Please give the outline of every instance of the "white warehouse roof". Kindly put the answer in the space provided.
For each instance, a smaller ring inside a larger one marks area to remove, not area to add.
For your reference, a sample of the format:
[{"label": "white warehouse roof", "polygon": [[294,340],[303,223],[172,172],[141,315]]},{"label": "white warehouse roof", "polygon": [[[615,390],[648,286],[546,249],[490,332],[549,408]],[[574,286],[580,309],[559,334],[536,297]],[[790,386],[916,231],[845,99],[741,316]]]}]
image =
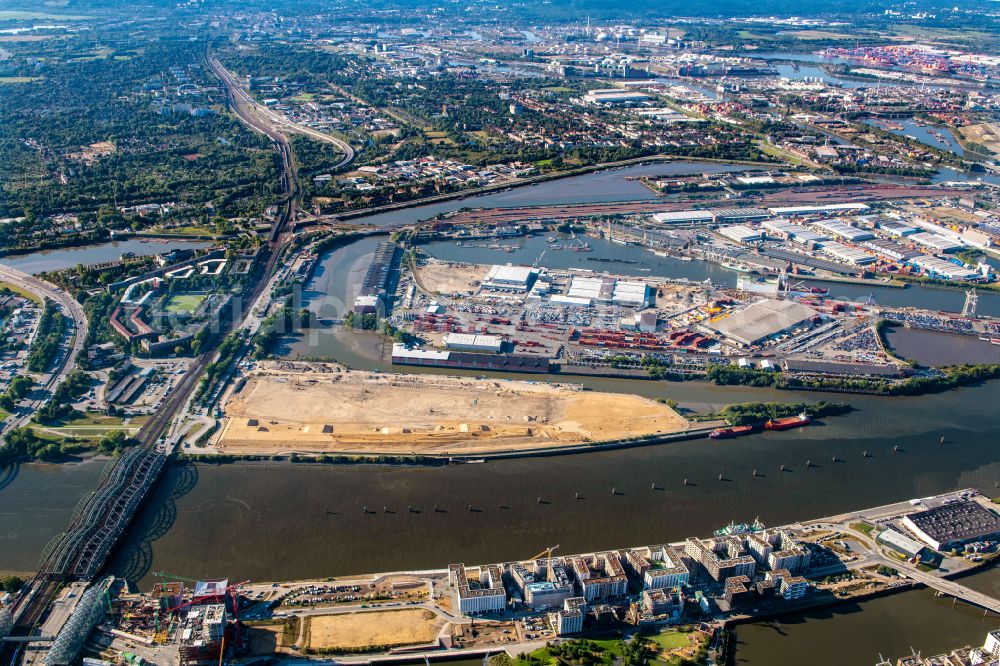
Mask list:
[{"label": "white warehouse roof", "polygon": [[719,234],[725,237],[740,243],[744,243],[761,240],[762,236],[760,230],[752,228],[746,225],[735,225],[724,227],[718,230]]}]

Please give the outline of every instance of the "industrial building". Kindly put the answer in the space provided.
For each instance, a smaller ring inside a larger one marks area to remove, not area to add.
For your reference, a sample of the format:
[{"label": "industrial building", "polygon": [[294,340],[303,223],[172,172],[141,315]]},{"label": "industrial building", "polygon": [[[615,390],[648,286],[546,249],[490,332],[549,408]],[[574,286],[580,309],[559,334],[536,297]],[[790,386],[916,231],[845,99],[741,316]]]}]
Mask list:
[{"label": "industrial building", "polygon": [[461,369],[490,370],[504,372],[537,373],[548,373],[550,369],[550,359],[546,357],[509,354],[481,353],[448,351],[411,348],[396,342],[392,349],[392,364],[397,365],[407,365]]},{"label": "industrial building", "polygon": [[858,265],[864,265],[876,262],[876,257],[863,250],[845,245],[834,241],[823,242],[822,251],[839,260],[849,264]]},{"label": "industrial building", "polygon": [[935,550],[939,550],[1000,535],[1000,518],[997,514],[974,501],[969,500],[947,504],[905,516],[902,521],[905,527],[910,530],[922,541]]},{"label": "industrial building", "polygon": [[905,237],[917,233],[918,230],[914,227],[898,223],[890,222],[880,222],[878,228],[886,234],[893,237]]},{"label": "industrial building", "polygon": [[590,304],[596,301],[625,307],[644,308],[651,304],[652,293],[648,285],[643,282],[602,277],[576,276],[572,279],[564,299],[571,299],[567,301],[554,297],[550,300],[558,303],[576,305]]},{"label": "industrial building", "polygon": [[699,222],[713,222],[715,218],[711,212],[702,210],[684,210],[680,211],[672,211],[657,213],[652,216],[654,221],[663,224],[679,224]]},{"label": "industrial building", "polygon": [[448,333],[442,338],[446,349],[460,351],[470,351],[499,353],[503,350],[504,343],[503,339],[498,336],[460,333]]},{"label": "industrial building", "polygon": [[808,325],[819,316],[815,310],[791,301],[766,299],[751,305],[740,311],[709,323],[708,326],[727,338],[745,346],[752,346],[783,333]]},{"label": "industrial building", "polygon": [[394,242],[380,242],[377,247],[363,279],[360,294],[365,295],[375,295],[384,294],[390,291],[392,273],[395,267],[399,248]]},{"label": "industrial building", "polygon": [[532,267],[504,265],[492,265],[481,284],[482,288],[491,290],[524,293],[530,289],[538,275],[538,271]]},{"label": "industrial building", "polygon": [[869,231],[858,228],[845,223],[839,220],[823,220],[815,223],[811,225],[835,238],[839,238],[851,242],[858,242],[874,238],[874,234]]},{"label": "industrial building", "polygon": [[911,264],[933,277],[955,280],[968,281],[978,280],[983,277],[980,273],[976,271],[955,263],[929,255],[919,255],[911,260]]},{"label": "industrial building", "polygon": [[862,243],[862,245],[872,250],[881,256],[898,261],[907,261],[922,255],[920,252],[906,247],[893,241],[875,238]]},{"label": "industrial building", "polygon": [[583,98],[587,103],[594,104],[612,105],[627,104],[640,104],[651,101],[653,98],[648,94],[616,88],[610,89],[597,89],[588,91]]},{"label": "industrial building", "polygon": [[762,240],[763,236],[760,230],[752,228],[746,225],[732,225],[734,226],[723,227],[718,230],[719,234],[736,242],[745,244],[755,242]]},{"label": "industrial building", "polygon": [[909,239],[929,249],[934,252],[948,253],[960,250],[964,247],[962,243],[954,241],[937,234],[928,232],[918,232],[908,236]]},{"label": "industrial building", "polygon": [[919,557],[925,549],[925,545],[895,529],[889,528],[879,532],[876,536],[876,541],[909,558]]}]

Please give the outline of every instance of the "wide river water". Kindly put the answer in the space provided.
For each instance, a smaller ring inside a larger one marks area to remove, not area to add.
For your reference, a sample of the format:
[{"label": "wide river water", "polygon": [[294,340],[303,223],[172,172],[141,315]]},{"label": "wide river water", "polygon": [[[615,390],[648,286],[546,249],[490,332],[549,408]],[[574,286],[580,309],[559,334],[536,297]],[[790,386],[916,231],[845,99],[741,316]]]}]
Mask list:
[{"label": "wide river water", "polygon": [[[900,399],[843,395],[856,411],[809,428],[721,442],[698,440],[628,450],[439,467],[339,467],[298,464],[175,465],[169,468],[109,569],[149,587],[153,571],[168,570],[183,576],[265,580],[444,566],[452,562],[480,563],[526,557],[555,542],[567,553],[675,540],[708,533],[731,520],[759,519],[773,525],[970,486],[990,492],[1000,479],[999,381],[938,395]],[[739,629],[740,659],[754,664],[793,664],[808,652],[812,664],[874,663],[879,652],[899,657],[911,646],[926,651],[979,642],[993,621],[982,622],[979,613],[936,600],[929,593],[919,591]],[[0,473],[0,570],[32,570],[46,542],[64,527],[78,499],[95,486],[102,464],[92,462],[65,466],[29,465]],[[593,253],[549,252],[544,264],[735,283],[736,274],[711,264],[660,258],[636,248],[591,241]],[[564,378],[597,390],[629,392],[674,400],[697,411],[750,400],[814,401],[842,396],[686,383]],[[378,239],[367,239],[327,255],[305,290],[306,303],[331,316],[354,295],[360,271]],[[873,294],[878,303],[959,310],[964,296],[958,291],[918,288],[904,290],[829,284],[835,295],[853,300]],[[543,249],[536,238],[512,254],[437,242],[426,249],[436,256],[469,260],[532,263]],[[332,354],[347,362],[372,363],[366,348],[378,343],[368,336],[354,335],[325,349],[301,340],[287,340],[288,354]],[[1000,315],[1000,303],[992,293],[980,297],[980,311]],[[988,572],[974,579],[1000,592],[1000,577]],[[635,264],[587,262],[586,256],[624,259]],[[353,347],[356,358],[342,358]]]}]

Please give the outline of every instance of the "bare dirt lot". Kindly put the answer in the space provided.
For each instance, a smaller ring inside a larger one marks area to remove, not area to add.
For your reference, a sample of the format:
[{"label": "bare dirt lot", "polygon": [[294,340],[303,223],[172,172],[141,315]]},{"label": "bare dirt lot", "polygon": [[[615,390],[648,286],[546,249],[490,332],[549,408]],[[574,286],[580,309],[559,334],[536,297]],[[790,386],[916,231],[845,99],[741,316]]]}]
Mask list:
[{"label": "bare dirt lot", "polygon": [[336,648],[353,649],[375,646],[391,646],[427,643],[435,639],[445,622],[428,609],[408,609],[392,611],[381,611],[315,616],[308,618],[308,647],[315,650]]},{"label": "bare dirt lot", "polygon": [[992,153],[996,155],[1000,153],[1000,125],[993,123],[983,123],[985,124],[971,125],[959,128],[959,131],[966,140],[983,146]]},{"label": "bare dirt lot", "polygon": [[385,454],[454,454],[520,450],[683,431],[690,424],[668,406],[639,396],[578,390],[574,387],[518,381],[490,380],[432,375],[401,375],[344,370],[335,365],[324,365],[322,372],[285,371],[275,364],[262,366],[225,404],[226,421],[216,446],[227,453],[349,452]]},{"label": "bare dirt lot", "polygon": [[454,263],[430,260],[425,264],[419,267],[416,272],[417,281],[425,290],[431,293],[452,294],[457,293],[464,294],[473,293],[478,289],[478,285],[486,275],[489,267],[485,265],[460,263]]}]

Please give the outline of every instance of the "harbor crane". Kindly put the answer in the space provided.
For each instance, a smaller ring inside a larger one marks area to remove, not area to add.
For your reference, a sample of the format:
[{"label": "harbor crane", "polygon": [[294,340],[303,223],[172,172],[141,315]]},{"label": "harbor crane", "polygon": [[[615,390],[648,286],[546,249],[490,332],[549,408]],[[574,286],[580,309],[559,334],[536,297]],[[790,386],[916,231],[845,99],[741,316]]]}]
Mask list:
[{"label": "harbor crane", "polygon": [[545,555],[546,559],[546,580],[549,582],[555,582],[555,578],[552,565],[552,552],[558,549],[560,545],[556,545],[547,548],[530,558],[531,561],[536,561]]}]

